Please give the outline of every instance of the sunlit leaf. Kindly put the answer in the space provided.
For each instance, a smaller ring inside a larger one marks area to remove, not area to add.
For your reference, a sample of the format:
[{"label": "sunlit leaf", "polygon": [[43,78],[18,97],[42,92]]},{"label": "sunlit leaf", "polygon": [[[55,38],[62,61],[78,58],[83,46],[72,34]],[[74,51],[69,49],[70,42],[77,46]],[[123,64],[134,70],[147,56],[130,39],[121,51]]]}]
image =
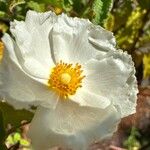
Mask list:
[{"label": "sunlit leaf", "polygon": [[38,3],[33,1],[29,1],[27,4],[27,7],[30,9],[34,10],[38,12],[44,12],[45,10],[45,4],[43,3]]},{"label": "sunlit leaf", "polygon": [[140,149],[141,146],[140,143],[137,138],[140,136],[140,135],[137,129],[133,127],[132,128],[131,132],[129,136],[126,140],[125,139],[124,146],[128,148],[128,150],[129,150],[138,149],[136,150]]},{"label": "sunlit leaf", "polygon": [[104,25],[105,29],[110,30],[108,31],[113,31],[115,24],[115,19],[113,15],[111,14],[109,14],[109,15],[105,21],[104,20]]},{"label": "sunlit leaf", "polygon": [[62,0],[34,0],[35,2],[49,4],[55,6],[61,6],[62,4]]},{"label": "sunlit leaf", "polygon": [[1,18],[5,17],[6,13],[4,11],[0,11],[0,18]]},{"label": "sunlit leaf", "polygon": [[116,35],[117,42],[119,46],[123,49],[127,50],[130,54],[133,49],[134,51],[133,47],[136,43],[137,39],[138,41],[140,30],[141,32],[141,28],[143,28],[144,22],[145,21],[142,21],[146,14],[146,11],[141,9],[140,7],[137,7],[131,14],[128,18],[126,23],[123,27],[119,29]]},{"label": "sunlit leaf", "polygon": [[[0,23],[0,32],[1,30],[3,34],[4,33],[7,32],[8,28],[8,27],[5,23],[1,22]],[[1,46],[0,48],[0,56],[1,54]]]},{"label": "sunlit leaf", "polygon": [[143,75],[144,73],[144,78],[150,77],[150,54],[144,54],[143,60],[144,68],[144,72]]},{"label": "sunlit leaf", "polygon": [[17,143],[19,140],[20,142],[21,137],[20,133],[16,133],[18,132],[14,133],[13,138],[14,138],[14,142]]},{"label": "sunlit leaf", "polygon": [[93,3],[92,9],[93,11],[93,17],[92,22],[96,24],[103,24],[104,20],[104,18],[105,20],[107,16],[112,7],[112,2],[114,1],[110,0],[95,0]]},{"label": "sunlit leaf", "polygon": [[30,142],[26,140],[21,138],[20,140],[20,144],[23,146],[30,146]]},{"label": "sunlit leaf", "polygon": [[[67,12],[71,11],[73,9],[73,4],[74,4],[73,0],[62,0],[62,7]],[[59,9],[61,9],[60,7]],[[57,12],[57,11],[56,12]],[[60,13],[60,12],[59,12]],[[58,13],[57,14],[58,14]]]},{"label": "sunlit leaf", "polygon": [[113,10],[112,9],[112,14],[114,17],[115,23],[113,31],[115,31],[119,29],[123,26],[125,26],[126,22],[127,22],[128,18],[131,14],[133,10],[133,5],[134,5],[133,1],[129,0],[123,0],[125,1],[121,1],[119,4],[119,1]]},{"label": "sunlit leaf", "polygon": [[30,142],[25,139],[21,136],[21,133],[17,132],[15,132],[11,134],[7,137],[6,142],[8,145],[13,145],[19,142],[21,146],[30,146]]}]

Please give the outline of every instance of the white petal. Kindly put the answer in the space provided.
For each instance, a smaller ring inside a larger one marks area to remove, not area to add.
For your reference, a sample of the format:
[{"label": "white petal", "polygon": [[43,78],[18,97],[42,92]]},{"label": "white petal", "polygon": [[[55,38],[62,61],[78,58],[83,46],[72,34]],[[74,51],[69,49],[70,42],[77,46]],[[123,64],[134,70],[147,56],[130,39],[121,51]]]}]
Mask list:
[{"label": "white petal", "polygon": [[[12,38],[11,38],[6,32],[2,38],[2,40],[5,45],[5,55],[9,55],[9,56],[18,66],[19,67],[20,67],[19,63],[14,50],[14,46]],[[3,56],[6,57],[8,56]]]},{"label": "white petal", "polygon": [[89,33],[89,41],[93,46],[97,47],[97,49],[101,51],[104,51],[109,52],[107,51],[115,50],[116,42],[112,32],[110,32],[106,30],[99,26],[92,26]]},{"label": "white petal", "polygon": [[1,64],[0,73],[0,82],[1,80],[0,89],[0,96],[2,97],[16,108],[30,108],[31,105],[38,105],[40,102],[40,104],[45,106],[45,103],[48,105],[46,106],[54,109],[58,101],[58,96],[54,96],[54,93],[45,85],[35,80],[23,72],[9,57],[4,57]]},{"label": "white petal", "polygon": [[120,117],[118,113],[114,107],[110,106],[103,110],[99,109],[94,109],[87,107],[81,107],[78,105],[70,101],[61,101],[57,106],[55,110],[49,109],[47,109],[43,107],[38,108],[38,110],[35,115],[31,123],[30,131],[29,132],[32,142],[33,146],[36,150],[40,150],[41,149],[46,150],[52,147],[53,146],[68,147],[72,149],[73,150],[87,150],[88,145],[93,141],[105,138],[106,136],[110,136],[115,130],[117,124]]},{"label": "white petal", "polygon": [[21,51],[18,46],[8,34],[5,34],[2,39],[5,45],[4,57],[10,57],[13,62],[24,72],[29,76],[36,79],[36,80],[41,82],[43,80],[41,79],[47,80],[49,78],[50,72],[50,68],[52,68],[52,64],[49,68],[45,68],[42,64],[37,61],[38,60],[32,57],[27,57],[25,60],[22,54],[21,55]]},{"label": "white petal", "polygon": [[[84,63],[91,58],[96,57],[97,54],[102,55],[103,55],[107,52],[112,49],[114,50],[114,46],[115,42],[114,43],[114,38],[111,33],[99,27],[92,25],[92,24],[89,20],[74,18],[67,17],[65,14],[58,16],[58,18],[57,23],[55,23],[51,32],[50,33],[50,45],[54,55],[56,62],[59,62],[60,60],[71,63],[77,63],[77,62],[82,64]],[[101,44],[97,45],[94,45],[96,44],[91,41],[96,41]],[[99,36],[95,33],[98,32]]]},{"label": "white petal", "polygon": [[32,57],[28,57],[30,58],[26,58],[24,63],[23,66],[24,71],[27,71],[25,72],[30,74],[28,75],[32,75],[34,77],[42,79],[46,79],[47,80],[49,78],[50,74],[50,69],[53,68],[54,65],[49,66],[49,68],[45,68],[41,63]]},{"label": "white petal", "polygon": [[[37,26],[40,27],[38,26],[47,27],[44,29],[49,31],[49,28],[46,26],[50,26],[49,27],[54,23],[56,22],[57,16],[56,17],[55,13],[51,12],[51,11],[43,13],[37,13],[36,11],[32,11],[30,9],[27,13],[25,21],[29,30],[31,31],[34,29],[32,28],[37,28]],[[44,31],[43,32],[44,34]]]},{"label": "white petal", "polygon": [[[50,68],[53,64],[53,60],[51,55],[51,51],[50,49],[48,35],[49,37],[49,32],[51,29],[55,19],[54,20],[55,16],[54,14],[50,12],[44,13],[38,13],[31,11],[30,10],[27,14],[27,16],[25,22],[21,21],[15,21],[11,23],[10,29],[15,38],[19,50],[20,56],[20,58],[21,56],[26,63],[27,59],[29,60],[29,58],[34,57],[34,59],[36,59],[41,66],[47,70],[51,69]],[[30,63],[33,61],[29,61],[28,64],[31,66],[35,64]],[[31,68],[35,68],[33,67],[35,66],[31,67]],[[29,69],[31,69],[30,68],[26,68]],[[32,70],[29,71],[32,72]]]},{"label": "white petal", "polygon": [[102,61],[95,60],[91,60],[87,63],[86,70],[86,77],[84,80],[84,85],[87,90],[105,97],[112,101],[112,102],[116,108],[121,109],[122,118],[133,113],[135,113],[135,111],[137,96],[136,96],[138,91],[137,88],[137,84],[136,79],[134,73],[135,75],[134,65],[130,56],[127,54],[120,51],[115,51],[107,54],[107,57],[101,60]]},{"label": "white petal", "polygon": [[[55,109],[59,100],[59,94],[54,91],[48,91],[46,90],[44,95],[42,96],[46,97],[42,100],[44,101],[41,101],[40,106],[42,106],[46,108],[50,108]],[[50,90],[49,88],[48,90]]]},{"label": "white petal", "polygon": [[81,106],[86,106],[98,108],[104,109],[109,106],[111,102],[110,101],[110,100],[106,98],[108,97],[104,97],[100,95],[94,94],[96,93],[91,93],[91,92],[84,90],[86,89],[81,89],[81,90],[79,89],[76,94],[69,98],[72,98],[70,99],[77,103]]}]

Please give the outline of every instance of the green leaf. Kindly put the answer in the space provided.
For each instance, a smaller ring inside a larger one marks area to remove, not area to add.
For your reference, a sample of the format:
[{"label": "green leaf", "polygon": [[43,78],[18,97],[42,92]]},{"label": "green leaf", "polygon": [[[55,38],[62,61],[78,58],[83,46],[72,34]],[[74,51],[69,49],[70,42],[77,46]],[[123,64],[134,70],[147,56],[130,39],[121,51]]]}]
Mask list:
[{"label": "green leaf", "polygon": [[13,12],[14,8],[19,5],[22,4],[26,3],[25,2],[25,0],[11,0],[9,6],[10,13],[11,12]]},{"label": "green leaf", "polygon": [[67,12],[71,11],[73,7],[74,2],[72,1],[74,0],[62,0],[62,8]]},{"label": "green leaf", "polygon": [[14,145],[18,143],[20,143],[21,146],[26,147],[30,147],[30,143],[26,138],[25,140],[20,132],[15,132],[11,134],[7,137],[6,142],[8,145]]},{"label": "green leaf", "polygon": [[133,11],[132,12],[130,16],[129,16],[125,25],[117,31],[115,36],[116,36],[117,43],[121,49],[125,49],[126,50],[131,54],[134,49],[134,45],[135,45],[137,40],[138,40],[140,36],[139,34],[141,29],[143,29],[143,25],[145,24],[144,17],[145,19],[145,15],[147,15],[147,13],[144,9],[143,11],[140,7],[138,7]]},{"label": "green leaf", "polygon": [[81,0],[73,0],[73,8],[76,13],[81,13],[83,8],[83,4]]},{"label": "green leaf", "polygon": [[149,77],[150,77],[150,54],[144,54],[143,60],[144,70],[143,69],[144,73],[143,71],[144,76],[144,80],[145,79]]},{"label": "green leaf", "polygon": [[6,15],[7,14],[3,11],[0,11],[0,18],[4,18]]},{"label": "green leaf", "polygon": [[116,8],[112,10],[112,15],[113,15],[115,19],[115,23],[113,31],[115,31],[115,32],[123,26],[125,25],[128,19],[128,18],[131,14],[133,10],[133,5],[135,5],[133,1],[129,0],[124,0],[126,1],[122,1],[120,5],[119,3],[117,7],[116,5]]},{"label": "green leaf", "polygon": [[59,7],[62,6],[62,0],[33,0],[36,2],[41,3],[50,4],[50,5]]},{"label": "green leaf", "polygon": [[141,147],[141,145],[138,139],[139,136],[140,138],[140,133],[138,131],[135,127],[132,127],[131,132],[128,138],[125,140],[123,144],[125,144],[123,145],[129,149],[127,150],[133,150],[133,147],[137,148],[135,149],[140,149]]},{"label": "green leaf", "polygon": [[20,144],[23,146],[30,146],[30,142],[25,139],[20,139]]},{"label": "green leaf", "polygon": [[95,24],[101,24],[101,25],[103,24],[105,19],[107,18],[108,14],[110,11],[111,10],[113,1],[111,0],[94,0],[92,7],[93,15],[92,23],[93,22]]},{"label": "green leaf", "polygon": [[[4,33],[8,30],[8,26],[4,23],[0,21],[0,30],[3,34]],[[1,48],[0,50],[0,59],[1,57]]]},{"label": "green leaf", "polygon": [[111,14],[110,13],[104,23],[104,28],[110,31],[113,31],[115,24],[115,17]]},{"label": "green leaf", "polygon": [[30,1],[27,3],[27,7],[30,9],[34,10],[38,12],[44,12],[45,10],[45,4],[41,3],[39,3],[32,1]]},{"label": "green leaf", "polygon": [[3,1],[0,1],[0,11],[2,11],[6,12],[7,10],[7,3]]},{"label": "green leaf", "polygon": [[32,121],[31,120],[33,116],[33,113],[30,112],[24,109],[20,110],[17,110],[13,108],[13,107],[8,104],[4,102],[0,102],[0,108],[2,112],[3,116],[3,118],[4,126],[6,127],[9,123],[15,127],[19,127],[21,123],[22,120]]}]

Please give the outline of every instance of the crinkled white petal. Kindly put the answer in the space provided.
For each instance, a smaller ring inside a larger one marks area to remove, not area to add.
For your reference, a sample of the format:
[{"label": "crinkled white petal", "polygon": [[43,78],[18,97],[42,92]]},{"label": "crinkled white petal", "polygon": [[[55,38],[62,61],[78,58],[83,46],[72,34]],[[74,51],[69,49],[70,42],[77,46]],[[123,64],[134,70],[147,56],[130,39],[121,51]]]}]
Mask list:
[{"label": "crinkled white petal", "polygon": [[[12,61],[18,65],[18,67],[20,67],[17,57],[14,50],[14,44],[12,38],[10,36],[10,34],[9,36],[6,32],[2,38],[2,40],[5,45],[5,55],[7,55],[11,58]],[[7,56],[3,56],[5,57]]]},{"label": "crinkled white petal", "polygon": [[5,99],[16,108],[30,108],[31,105],[38,105],[38,104],[49,107],[50,108],[55,108],[57,104],[58,100],[58,93],[57,95],[52,91],[49,88],[49,87],[35,80],[23,72],[9,57],[5,57],[5,53],[0,68],[0,94],[3,99]]},{"label": "crinkled white petal", "polygon": [[89,37],[89,42],[98,49],[98,50],[107,52],[109,51],[113,51],[117,48],[115,48],[116,44],[116,42],[112,32],[110,32],[99,26],[94,26],[94,25],[90,28]]},{"label": "crinkled white petal", "polygon": [[[53,61],[51,53],[51,51],[49,43],[49,33],[52,28],[53,24],[55,23],[56,17],[54,13],[50,12],[43,13],[39,13],[32,11],[28,11],[25,22],[23,21],[17,21],[11,22],[11,24],[10,28],[11,32],[15,38],[16,44],[18,48],[18,52],[15,51],[17,50],[13,50],[17,53],[17,56],[19,52],[19,58],[23,60],[18,60],[21,64],[23,68],[24,68],[29,72],[35,76],[39,76],[39,74],[35,75],[34,68],[36,71],[35,65],[39,65],[43,67],[45,70],[49,70],[52,65],[53,65]],[[38,77],[41,78],[43,78],[42,77]]]},{"label": "crinkled white petal", "polygon": [[67,147],[72,149],[73,150],[86,150],[90,143],[95,141],[96,140],[102,139],[108,136],[112,135],[112,134],[115,130],[120,117],[119,114],[115,108],[111,105],[105,109],[99,109],[88,107],[81,107],[75,103],[71,101],[65,102],[67,101],[60,101],[57,106],[55,110],[42,107],[39,107],[31,123],[30,129],[29,133],[31,138],[33,147],[37,150],[47,150],[53,146]]},{"label": "crinkled white petal", "polygon": [[59,16],[58,15],[57,23],[55,23],[50,33],[50,45],[54,55],[56,63],[57,62],[61,60],[68,63],[77,63],[83,64],[88,60],[92,58],[97,56],[97,53],[102,56],[106,54],[109,50],[114,50],[115,42],[114,38],[111,32],[109,32],[100,27],[96,26],[95,26],[89,21],[90,20],[67,17],[68,16],[63,14]]},{"label": "crinkled white petal", "polygon": [[2,40],[4,43],[5,44],[4,59],[7,57],[10,57],[11,60],[25,73],[36,80],[41,82],[43,78],[45,80],[47,80],[49,78],[50,72],[50,68],[47,68],[43,67],[43,65],[33,57],[29,57],[25,59],[24,59],[22,54],[21,56],[21,51],[18,46],[12,38],[7,34],[5,34],[2,39]]},{"label": "crinkled white petal", "polygon": [[120,109],[122,117],[124,117],[133,113],[135,113],[137,96],[136,96],[138,91],[137,88],[137,84],[136,79],[134,73],[135,75],[134,65],[131,58],[128,54],[118,50],[119,51],[111,51],[111,52],[107,54],[105,58],[101,60],[92,59],[87,63],[85,68],[86,72],[86,77],[84,80],[83,86],[89,91],[108,98],[113,104],[116,108]]},{"label": "crinkled white petal", "polygon": [[111,103],[111,101],[106,97],[104,97],[99,94],[99,95],[86,90],[86,89],[81,88],[80,90],[79,88],[75,95],[71,96],[70,95],[70,99],[77,103],[81,106],[86,106],[98,108],[104,109],[110,105]]}]

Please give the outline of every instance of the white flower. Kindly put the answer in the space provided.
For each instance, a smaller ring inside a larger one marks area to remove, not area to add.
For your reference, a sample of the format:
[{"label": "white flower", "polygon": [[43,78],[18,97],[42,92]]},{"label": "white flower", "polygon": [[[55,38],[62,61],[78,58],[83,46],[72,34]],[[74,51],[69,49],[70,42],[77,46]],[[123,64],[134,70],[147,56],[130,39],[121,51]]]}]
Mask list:
[{"label": "white flower", "polygon": [[63,14],[57,17],[53,12],[39,13],[28,11],[25,21],[15,21],[11,23],[10,29],[14,39],[7,34],[2,38],[6,48],[3,60],[1,65],[0,76],[1,81],[0,88],[0,92],[10,103],[19,108],[35,105],[40,105],[31,123],[30,135],[34,146],[36,150],[44,150],[56,145],[68,147],[77,150],[82,150],[86,149],[90,142],[112,135],[120,119],[135,112],[137,89],[136,80],[134,75],[135,71],[131,57],[126,53],[115,49],[115,40],[112,33],[98,26],[93,25],[90,21],[84,19],[70,18]]}]

